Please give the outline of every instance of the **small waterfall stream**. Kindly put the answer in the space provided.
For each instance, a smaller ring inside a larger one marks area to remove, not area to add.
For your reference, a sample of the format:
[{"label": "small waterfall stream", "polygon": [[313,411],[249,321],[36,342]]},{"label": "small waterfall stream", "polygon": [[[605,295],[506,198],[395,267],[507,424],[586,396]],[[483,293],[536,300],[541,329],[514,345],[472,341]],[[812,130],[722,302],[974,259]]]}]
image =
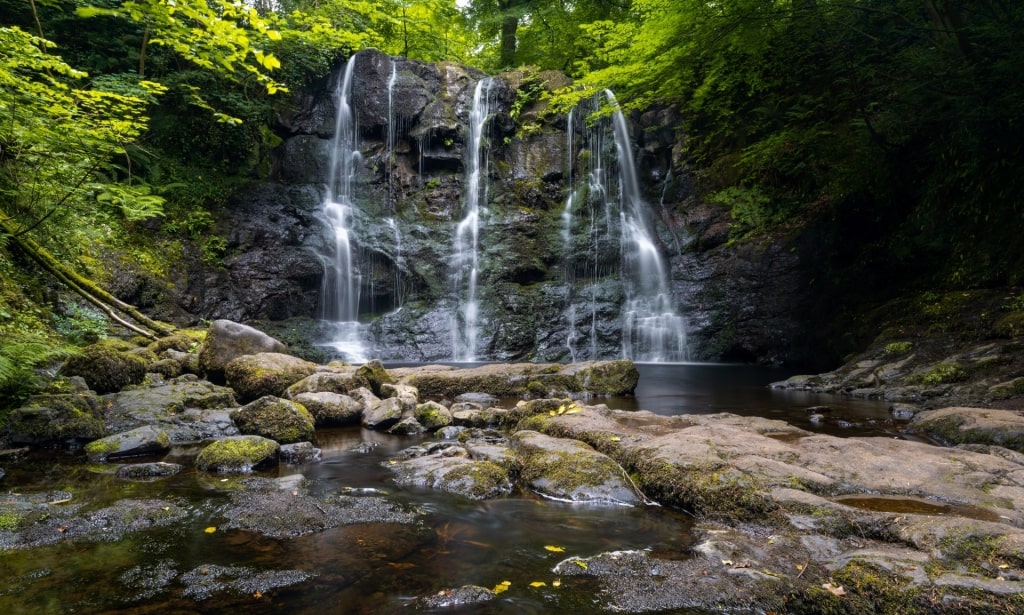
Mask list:
[{"label": "small waterfall stream", "polygon": [[358,210],[353,199],[353,183],[357,168],[362,159],[359,149],[356,118],[350,103],[353,73],[357,57],[354,53],[349,59],[342,77],[335,89],[336,114],[334,132],[330,148],[330,162],[323,213],[333,244],[333,254],[322,257],[325,269],[321,294],[321,318],[332,323],[333,337],[325,345],[334,349],[349,361],[362,362],[366,361],[362,327],[358,320],[360,296],[360,274],[354,259],[353,227]]},{"label": "small waterfall stream", "polygon": [[490,94],[493,81],[490,77],[480,80],[476,85],[469,120],[469,138],[466,144],[467,159],[464,204],[464,216],[456,227],[453,258],[451,264],[455,290],[458,300],[458,308],[452,319],[452,360],[471,362],[476,359],[478,337],[479,333],[477,287],[479,271],[479,249],[480,219],[487,202],[488,149],[484,137],[484,128],[490,112]]}]

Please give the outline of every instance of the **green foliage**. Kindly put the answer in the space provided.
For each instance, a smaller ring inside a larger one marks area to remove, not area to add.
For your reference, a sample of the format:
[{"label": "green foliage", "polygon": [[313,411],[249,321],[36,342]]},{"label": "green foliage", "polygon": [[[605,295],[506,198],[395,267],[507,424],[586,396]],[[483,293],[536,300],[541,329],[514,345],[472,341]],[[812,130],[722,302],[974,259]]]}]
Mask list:
[{"label": "green foliage", "polygon": [[893,355],[904,354],[910,351],[912,347],[912,343],[908,341],[899,341],[888,343],[883,349],[883,353],[887,355]]},{"label": "green foliage", "polygon": [[107,337],[109,323],[107,317],[101,312],[91,307],[69,302],[61,302],[61,312],[54,316],[54,324],[56,331],[66,338],[70,342],[74,344],[92,343]]}]

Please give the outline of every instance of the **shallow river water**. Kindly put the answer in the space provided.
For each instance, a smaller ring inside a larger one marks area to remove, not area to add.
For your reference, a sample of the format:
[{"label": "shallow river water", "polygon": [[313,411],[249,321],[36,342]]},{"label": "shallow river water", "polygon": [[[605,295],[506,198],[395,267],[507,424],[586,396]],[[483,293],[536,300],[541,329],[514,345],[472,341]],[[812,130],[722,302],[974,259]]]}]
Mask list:
[{"label": "shallow river water", "polygon": [[[195,449],[174,450],[168,460],[185,464],[187,469],[173,477],[152,482],[125,481],[113,476],[114,464],[89,464],[80,453],[44,451],[0,464],[7,473],[0,483],[0,494],[63,491],[86,510],[103,507],[123,498],[163,498],[185,507],[189,515],[170,527],[136,533],[118,541],[63,543],[27,550],[0,550],[0,613],[357,613],[374,614],[414,612],[414,599],[467,584],[492,588],[508,581],[507,589],[490,603],[444,613],[590,613],[601,610],[597,590],[580,577],[559,579],[551,570],[560,560],[616,550],[647,549],[664,558],[683,558],[693,543],[689,516],[666,508],[576,504],[546,500],[525,492],[482,503],[433,491],[395,486],[386,465],[391,455],[422,440],[349,428],[317,431],[323,460],[311,465],[283,466],[260,476],[275,477],[302,474],[314,496],[380,490],[391,500],[418,511],[420,522],[411,525],[360,524],[288,539],[270,538],[246,531],[217,529],[237,479],[196,472],[190,465]],[[660,414],[728,412],[782,419],[814,431],[847,435],[898,435],[884,404],[769,390],[766,385],[789,374],[761,368],[712,365],[643,365],[636,397],[590,400],[625,409],[649,409]],[[301,583],[263,593],[239,589],[198,596],[185,580],[188,576],[244,565],[252,576],[268,570],[297,570],[314,575]],[[829,405],[826,423],[809,423],[807,407]]]}]

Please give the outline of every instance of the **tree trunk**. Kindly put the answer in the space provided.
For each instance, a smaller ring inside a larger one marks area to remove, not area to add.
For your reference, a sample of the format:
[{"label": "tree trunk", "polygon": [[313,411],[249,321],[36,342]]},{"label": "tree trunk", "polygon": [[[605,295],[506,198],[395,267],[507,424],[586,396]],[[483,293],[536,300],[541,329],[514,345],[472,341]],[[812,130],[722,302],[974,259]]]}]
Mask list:
[{"label": "tree trunk", "polygon": [[516,35],[518,24],[518,17],[515,15],[506,15],[502,18],[500,48],[500,65],[504,68],[513,68],[515,65],[516,43]]},{"label": "tree trunk", "polygon": [[[67,268],[30,238],[22,234],[11,218],[0,214],[0,229],[16,242],[19,248],[41,267],[73,291],[100,309],[118,324],[136,333],[152,339],[173,333],[173,328],[148,318],[135,307],[120,300],[90,280]],[[140,325],[135,325],[118,315],[118,311],[133,320]]]}]

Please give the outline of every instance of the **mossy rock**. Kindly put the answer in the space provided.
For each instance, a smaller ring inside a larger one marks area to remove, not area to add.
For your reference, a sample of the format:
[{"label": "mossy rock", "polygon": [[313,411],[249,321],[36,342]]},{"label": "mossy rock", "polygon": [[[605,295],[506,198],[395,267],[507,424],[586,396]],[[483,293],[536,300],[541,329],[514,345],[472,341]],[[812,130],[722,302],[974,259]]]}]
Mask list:
[{"label": "mossy rock", "polygon": [[91,461],[100,461],[127,457],[160,454],[169,450],[171,445],[170,439],[166,432],[150,426],[145,426],[105,437],[91,442],[85,446],[85,452]]},{"label": "mossy rock", "polygon": [[921,412],[915,415],[907,429],[911,432],[929,434],[949,444],[972,444],[995,445],[1024,453],[1024,414],[1017,411],[979,408],[950,407],[941,409]]},{"label": "mossy rock", "polygon": [[123,350],[112,344],[94,344],[83,349],[81,353],[70,358],[60,370],[62,376],[81,376],[92,390],[100,394],[105,394],[119,391],[127,386],[142,383],[145,377],[148,362],[145,357]]},{"label": "mossy rock", "polygon": [[317,365],[290,355],[278,353],[257,353],[257,354],[241,356],[230,361],[225,368],[225,375],[228,386],[235,390],[242,403],[255,400],[268,395],[282,396],[289,387],[314,373]]},{"label": "mossy rock", "polygon": [[386,396],[383,390],[383,384],[394,384],[396,381],[387,371],[379,360],[373,360],[364,364],[357,369],[353,377],[355,387],[365,387],[371,390],[378,397]]},{"label": "mossy rock", "polygon": [[451,424],[453,419],[452,415],[448,408],[434,401],[429,401],[416,406],[414,417],[423,427],[429,431],[434,431]]},{"label": "mossy rock", "polygon": [[93,440],[103,437],[106,433],[104,422],[97,417],[100,407],[98,398],[90,392],[84,393],[35,396],[29,399],[29,404],[10,413],[7,420],[6,427],[8,438],[12,444],[40,444],[60,442],[71,440]]},{"label": "mossy rock", "polygon": [[288,350],[285,344],[254,328],[227,320],[216,320],[211,325],[207,333],[206,339],[199,354],[199,367],[215,382],[222,381],[227,364],[234,359],[242,356],[263,353],[283,353]]},{"label": "mossy rock", "polygon": [[347,395],[330,392],[303,392],[294,396],[292,400],[306,408],[314,418],[316,426],[338,426],[359,424],[363,409],[362,403]]},{"label": "mossy rock", "polygon": [[295,402],[271,396],[266,396],[244,406],[231,415],[240,433],[260,436],[274,440],[279,443],[284,444],[313,440],[315,420],[305,407]]},{"label": "mossy rock", "polygon": [[277,441],[253,435],[244,435],[225,438],[211,443],[200,452],[196,459],[196,467],[201,471],[226,473],[237,472],[250,472],[257,467],[271,463],[276,460],[280,446]]},{"label": "mossy rock", "polygon": [[573,375],[576,380],[576,386],[574,390],[597,395],[626,395],[634,392],[639,380],[639,372],[634,363],[628,360],[616,360],[612,361],[598,361],[568,365],[561,373],[568,375]]}]

